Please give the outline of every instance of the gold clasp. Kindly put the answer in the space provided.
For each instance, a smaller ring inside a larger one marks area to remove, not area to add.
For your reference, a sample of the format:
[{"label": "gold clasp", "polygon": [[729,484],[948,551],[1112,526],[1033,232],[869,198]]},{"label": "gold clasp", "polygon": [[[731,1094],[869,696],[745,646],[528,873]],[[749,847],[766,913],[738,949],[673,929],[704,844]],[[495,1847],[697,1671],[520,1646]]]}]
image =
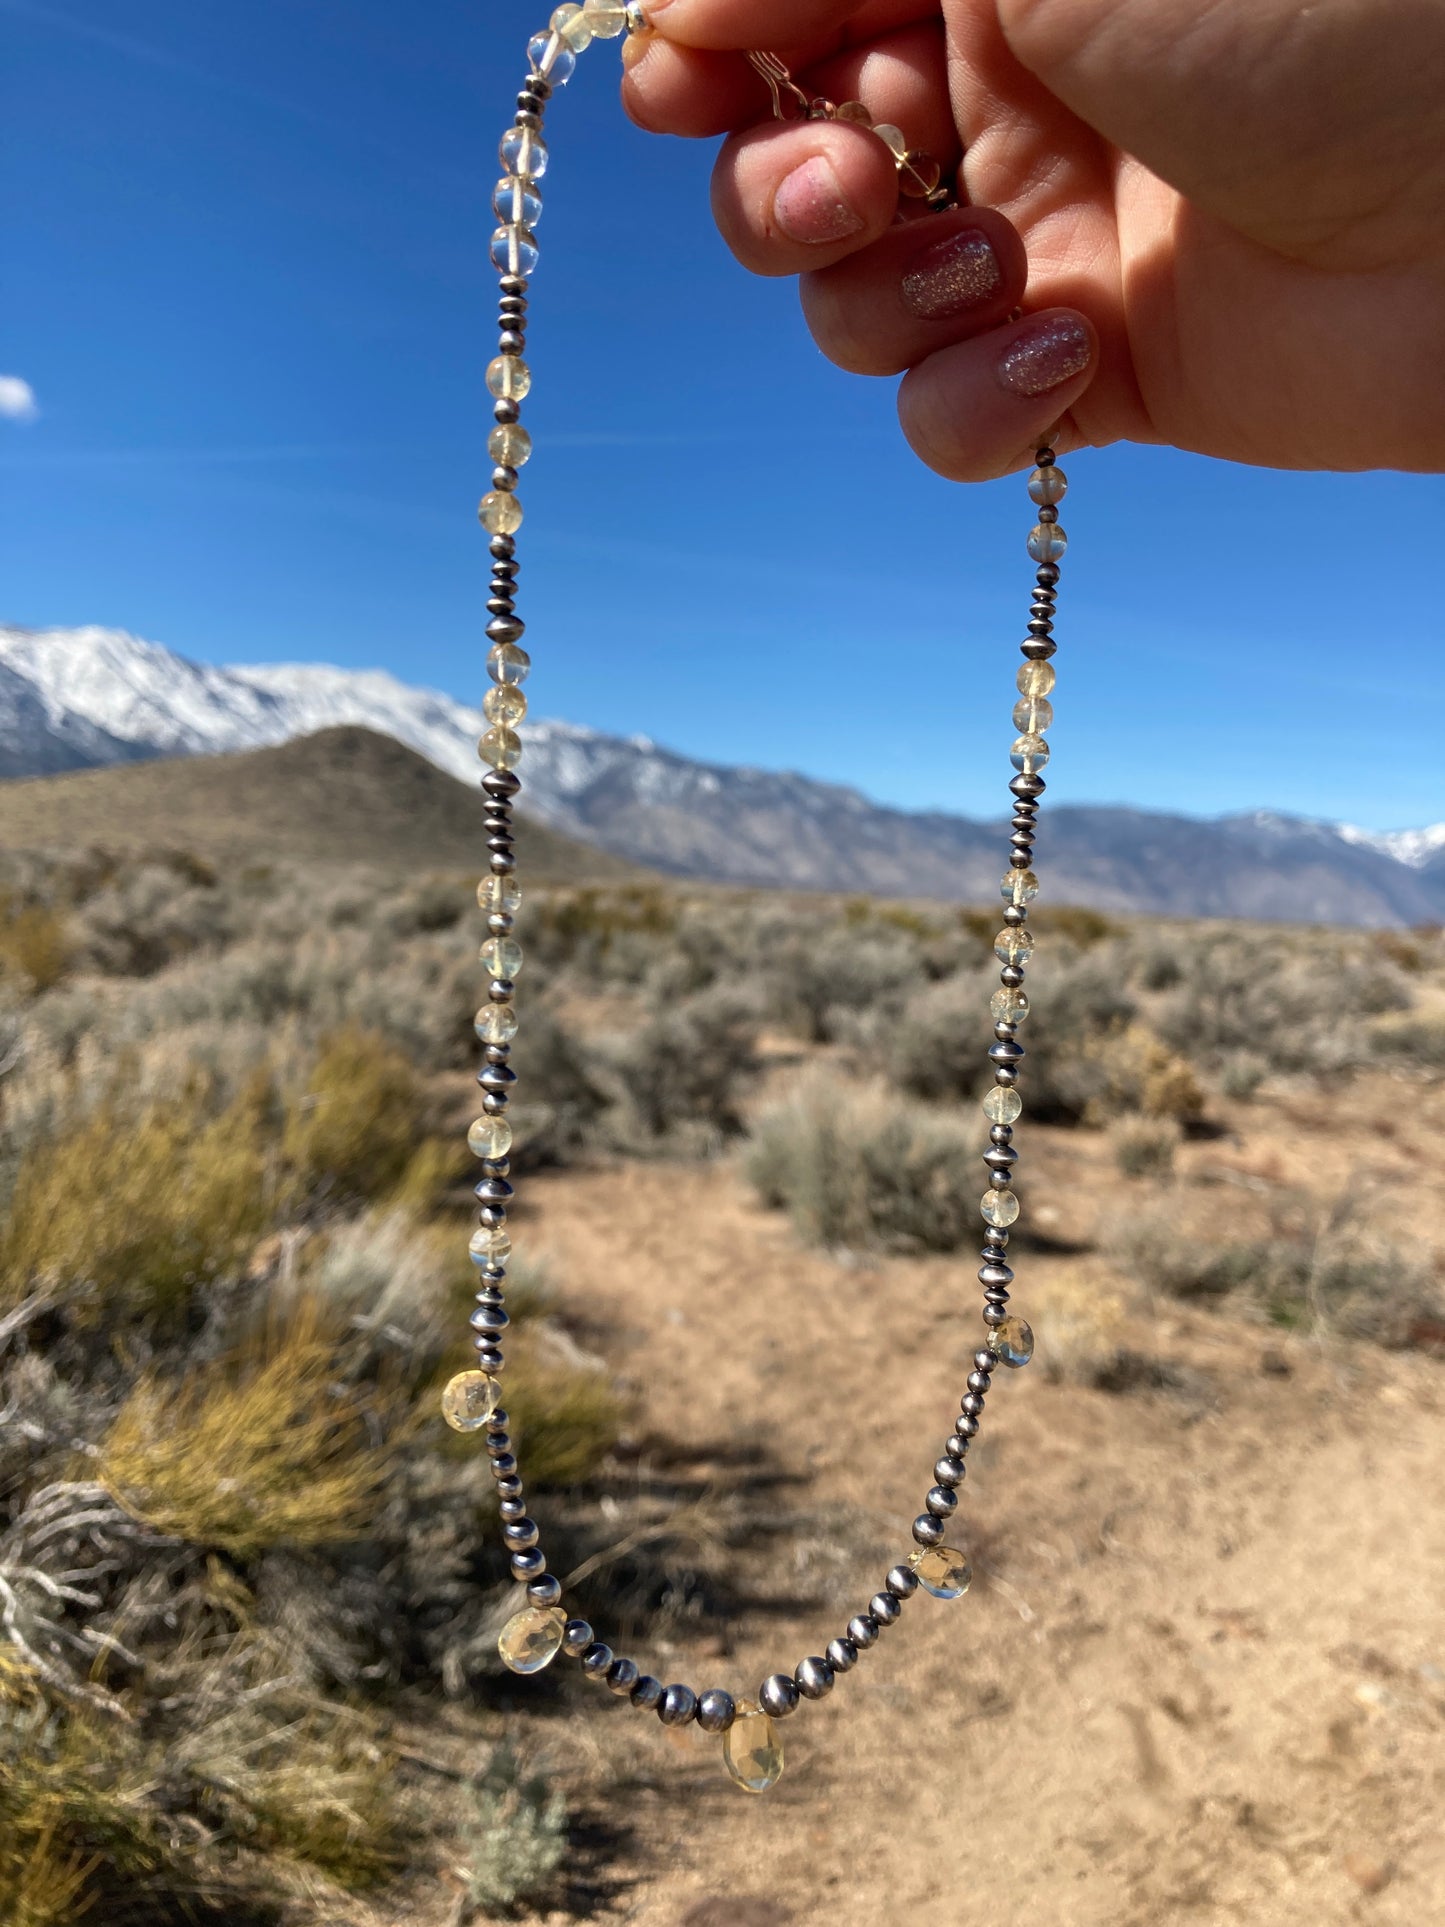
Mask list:
[{"label": "gold clasp", "polygon": [[[770,52],[755,50],[747,53],[749,61],[764,79],[771,93],[775,117],[780,121],[815,118],[814,105],[807,95],[793,80],[789,71],[778,56]],[[785,91],[800,110],[795,117],[785,111],[782,99]]]}]

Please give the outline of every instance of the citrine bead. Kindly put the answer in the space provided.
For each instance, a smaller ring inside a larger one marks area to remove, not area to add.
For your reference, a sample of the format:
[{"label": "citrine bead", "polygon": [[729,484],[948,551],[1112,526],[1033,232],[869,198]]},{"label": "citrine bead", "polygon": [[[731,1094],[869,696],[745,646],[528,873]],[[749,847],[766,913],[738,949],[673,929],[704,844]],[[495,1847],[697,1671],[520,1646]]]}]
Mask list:
[{"label": "citrine bead", "polygon": [[[519,1026],[515,1008],[509,1003],[487,1003],[477,1011],[474,1021],[474,1030],[483,1043],[500,1044],[511,1042],[517,1034]],[[509,1127],[505,1125],[505,1120],[488,1118],[487,1122],[502,1127],[509,1146],[511,1136]],[[497,1156],[505,1155],[505,1145],[502,1150],[482,1152],[478,1155]]]},{"label": "citrine bead", "polygon": [[507,490],[488,491],[481,500],[478,511],[479,520],[488,533],[496,535],[512,535],[523,523],[523,510],[515,494]]},{"label": "citrine bead", "polygon": [[498,643],[489,648],[487,659],[487,669],[492,681],[499,684],[520,684],[526,680],[530,672],[531,659],[526,651],[514,643]]},{"label": "citrine bead", "polygon": [[[1027,996],[1020,988],[1003,987],[993,993],[990,1003],[990,1010],[996,1022],[1005,1022],[1017,1025],[1025,1020],[1030,1008]],[[1017,1092],[996,1091],[999,1096],[1011,1096],[1016,1106],[1020,1104]]]},{"label": "citrine bead", "polygon": [[605,39],[615,38],[625,30],[627,19],[627,10],[623,0],[585,0],[583,10],[594,37]]},{"label": "citrine bead", "polygon": [[1048,745],[1043,737],[1032,733],[1024,733],[1017,737],[1011,747],[1009,759],[1016,770],[1024,774],[1035,774],[1049,763],[1050,757]]},{"label": "citrine bead", "polygon": [[508,937],[489,938],[482,945],[480,951],[480,961],[494,979],[503,980],[516,979],[523,965],[523,954],[521,946],[515,939]]},{"label": "citrine bead", "polygon": [[996,1087],[988,1092],[982,1102],[982,1110],[990,1123],[1001,1124],[1013,1124],[1022,1113],[1022,1098],[1016,1089]]},{"label": "citrine bead", "polygon": [[1036,874],[1029,870],[1010,869],[1001,880],[1000,891],[1005,900],[1019,907],[1025,906],[1034,900],[1039,892],[1039,882]]},{"label": "citrine bead", "polygon": [[498,685],[487,692],[483,702],[483,711],[489,722],[511,728],[525,717],[527,707],[526,697],[516,685]]},{"label": "citrine bead", "polygon": [[936,1598],[951,1600],[962,1596],[971,1585],[972,1571],[970,1563],[964,1552],[945,1546],[917,1550],[910,1555],[908,1562],[922,1588]]},{"label": "citrine bead", "polygon": [[1056,686],[1056,672],[1052,663],[1041,661],[1025,661],[1017,672],[1016,685],[1021,695],[1031,698],[1046,698]]},{"label": "citrine bead", "polygon": [[727,1771],[736,1784],[750,1793],[763,1793],[776,1784],[782,1774],[784,1762],[783,1748],[773,1722],[755,1701],[745,1698],[737,1702],[734,1722],[723,1734],[723,1756]]},{"label": "citrine bead", "polygon": [[522,889],[514,874],[495,875],[489,874],[482,878],[477,887],[477,906],[488,914],[515,915],[522,901]]},{"label": "citrine bead", "polygon": [[[504,1117],[486,1115],[473,1120],[468,1131],[467,1142],[472,1153],[479,1158],[496,1159],[504,1157],[511,1148],[512,1134],[511,1126]],[[482,1033],[482,1018],[486,1015],[485,1008],[478,1016],[476,1026],[478,1033]]]},{"label": "citrine bead", "polygon": [[527,1607],[512,1616],[505,1624],[498,1639],[498,1651],[505,1665],[514,1673],[528,1675],[540,1672],[553,1660],[562,1646],[567,1616],[560,1607]]},{"label": "citrine bead", "polygon": [[1026,1365],[1032,1357],[1034,1348],[1034,1335],[1028,1323],[1020,1318],[1011,1316],[1002,1324],[993,1329],[990,1340],[991,1347],[1006,1366],[1017,1368]]},{"label": "citrine bead", "polygon": [[521,759],[523,747],[520,737],[513,730],[502,727],[494,727],[486,732],[479,740],[478,751],[480,758],[490,766],[500,770],[513,770]]},{"label": "citrine bead", "polygon": [[1061,469],[1052,464],[1042,468],[1036,467],[1030,475],[1028,483],[1028,493],[1034,503],[1041,506],[1056,506],[1064,497],[1067,492],[1067,477]]},{"label": "citrine bead", "polygon": [[1031,558],[1038,563],[1056,563],[1065,555],[1068,546],[1065,532],[1059,524],[1038,523],[1031,531],[1027,540],[1027,551]]},{"label": "citrine bead", "polygon": [[496,357],[489,363],[486,374],[486,384],[489,392],[494,398],[521,401],[529,393],[531,385],[531,372],[529,367],[518,355],[504,354]]},{"label": "citrine bead", "polygon": [[872,128],[873,124],[871,113],[865,104],[856,100],[840,103],[836,111],[836,119],[848,123]]},{"label": "citrine bead", "polygon": [[517,423],[494,426],[488,438],[488,455],[493,462],[520,469],[529,460],[533,450],[532,438],[527,430]]},{"label": "citrine bead", "polygon": [[995,939],[994,950],[1000,961],[1008,964],[1019,965],[1031,957],[1034,947],[1034,938],[1027,928],[1021,925],[1007,927],[1000,931]]},{"label": "citrine bead", "polygon": [[493,209],[502,224],[531,230],[535,227],[543,212],[543,202],[533,183],[518,175],[510,174],[502,177],[494,189]]},{"label": "citrine bead", "polygon": [[990,1190],[981,1200],[981,1213],[986,1224],[999,1228],[1007,1228],[1017,1221],[1020,1211],[1020,1201],[1014,1192],[1006,1190]]},{"label": "citrine bead", "polygon": [[875,125],[873,131],[881,139],[894,155],[896,161],[902,161],[908,152],[908,141],[902,130],[893,124],[884,123]]},{"label": "citrine bead", "polygon": [[568,48],[575,53],[580,53],[590,45],[593,35],[593,29],[583,6],[572,0],[567,0],[567,4],[559,5],[551,15],[549,24],[552,30],[560,36]]},{"label": "citrine bead", "polygon": [[1013,726],[1021,732],[1032,734],[1047,730],[1052,726],[1054,719],[1053,707],[1045,698],[1023,697],[1015,705],[1012,714]]},{"label": "citrine bead", "polygon": [[500,1264],[509,1257],[512,1249],[510,1235],[503,1229],[479,1226],[473,1233],[469,1241],[469,1254],[473,1263],[479,1267]]},{"label": "citrine bead", "polygon": [[490,246],[490,259],[499,274],[530,276],[536,271],[540,256],[535,236],[528,227],[507,224],[497,228],[493,234]]},{"label": "citrine bead", "polygon": [[508,130],[501,140],[499,152],[502,166],[506,171],[533,181],[541,179],[547,168],[549,156],[546,144],[540,134],[530,128],[514,127]]},{"label": "citrine bead", "polygon": [[447,1424],[458,1432],[469,1433],[482,1428],[500,1402],[501,1388],[497,1380],[479,1371],[469,1370],[456,1375],[447,1383],[442,1396],[442,1412]]},{"label": "citrine bead", "polygon": [[937,160],[923,150],[908,150],[900,167],[900,190],[907,198],[925,199],[936,189],[941,178],[942,170]]}]

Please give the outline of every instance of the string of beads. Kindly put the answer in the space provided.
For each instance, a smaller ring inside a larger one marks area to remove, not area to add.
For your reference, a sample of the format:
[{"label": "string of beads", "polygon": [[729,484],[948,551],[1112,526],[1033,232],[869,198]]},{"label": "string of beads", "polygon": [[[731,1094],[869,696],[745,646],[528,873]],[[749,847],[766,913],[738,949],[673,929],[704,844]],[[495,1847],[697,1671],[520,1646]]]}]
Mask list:
[{"label": "string of beads", "polygon": [[[513,932],[520,901],[513,833],[529,656],[521,645],[525,625],[516,613],[519,472],[533,452],[519,413],[532,384],[524,355],[529,285],[539,259],[535,235],[548,156],[542,133],[546,105],[591,41],[650,32],[640,6],[616,0],[561,5],[528,46],[529,71],[500,150],[503,173],[493,199],[500,222],[490,252],[500,274],[499,351],[486,373],[496,423],[487,443],[495,467],[478,513],[491,539],[487,728],[480,741],[489,863],[477,893],[487,926],[479,957],[489,977],[488,999],[474,1019],[483,1050],[481,1113],[468,1129],[468,1145],[481,1162],[477,1222],[468,1247],[479,1277],[471,1325],[477,1362],[445,1387],[442,1413],[455,1430],[484,1434],[513,1576],[525,1588],[526,1603],[508,1619],[499,1639],[500,1657],[516,1674],[535,1674],[564,1652],[610,1692],[676,1727],[692,1723],[721,1738],[726,1769],[738,1785],[755,1794],[777,1783],[784,1763],[777,1726],[806,1700],[819,1700],[872,1649],[918,1591],[951,1601],[967,1592],[972,1576],[967,1554],[945,1542],[996,1370],[1027,1364],[1034,1346],[1030,1327],[1008,1309],[1014,1273],[1007,1261],[1011,1229],[1020,1216],[1013,1127],[1020,1115],[1018,1029],[1029,1013],[1024,978],[1034,945],[1027,918],[1039,888],[1032,861],[1052,710],[1055,597],[1066,539],[1057,514],[1068,484],[1049,445],[1040,446],[1028,487],[1038,515],[1026,545],[1038,571],[1017,680],[1009,867],[1001,882],[1000,987],[993,995],[992,1085],[981,1105],[989,1126],[982,1262],[984,1336],[911,1535],[914,1547],[824,1651],[764,1680],[752,1697],[661,1682],[597,1637],[590,1623],[563,1610],[561,1582],[547,1568],[539,1526],[529,1514],[502,1393],[511,1184],[509,1104],[516,1076],[508,1061],[518,1026],[514,995],[524,956]],[[929,174],[895,128],[879,128],[904,170]],[[778,79],[757,61],[776,94]]]}]

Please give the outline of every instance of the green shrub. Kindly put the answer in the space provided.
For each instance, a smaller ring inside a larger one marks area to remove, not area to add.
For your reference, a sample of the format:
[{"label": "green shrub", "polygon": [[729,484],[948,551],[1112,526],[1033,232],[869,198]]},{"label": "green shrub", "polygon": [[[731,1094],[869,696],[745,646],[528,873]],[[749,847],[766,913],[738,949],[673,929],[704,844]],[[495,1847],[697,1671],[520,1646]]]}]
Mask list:
[{"label": "green shrub", "polygon": [[581,1045],[551,1012],[529,1008],[510,1059],[518,1078],[510,1114],[517,1135],[511,1159],[519,1171],[572,1162],[585,1149],[608,1100]]},{"label": "green shrub", "polygon": [[286,1090],[280,1150],[292,1182],[309,1194],[349,1197],[373,1196],[397,1186],[417,1149],[426,1122],[422,1090],[414,1070],[397,1048],[376,1033],[349,1026],[325,1039],[303,1083]]},{"label": "green shrub", "polygon": [[646,1132],[656,1138],[682,1125],[697,1124],[727,1135],[741,1129],[739,1099],[756,1070],[757,1021],[754,1012],[740,1000],[706,992],[676,1009],[665,1011],[627,1041],[623,1060],[628,1103]]},{"label": "green shrub", "polygon": [[1116,1166],[1126,1177],[1162,1177],[1173,1171],[1175,1154],[1182,1136],[1178,1123],[1171,1118],[1139,1116],[1123,1118],[1110,1132],[1110,1146]]},{"label": "green shrub", "polygon": [[464,1831],[468,1870],[468,1897],[475,1906],[508,1913],[544,1891],[561,1864],[567,1847],[568,1815],[564,1794],[541,1772],[525,1773],[508,1746],[496,1749],[485,1774],[472,1791],[472,1813]]}]

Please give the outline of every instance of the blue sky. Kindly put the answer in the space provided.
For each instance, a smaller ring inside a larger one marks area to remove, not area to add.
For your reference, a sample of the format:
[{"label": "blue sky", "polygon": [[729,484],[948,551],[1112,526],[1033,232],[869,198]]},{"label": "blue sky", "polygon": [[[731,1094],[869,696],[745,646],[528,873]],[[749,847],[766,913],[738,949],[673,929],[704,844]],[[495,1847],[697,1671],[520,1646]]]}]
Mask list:
[{"label": "blue sky", "polygon": [[[0,268],[0,370],[33,386],[39,418],[0,421],[0,620],[123,626],[204,661],[317,660],[382,667],[475,701],[484,685],[485,546],[473,514],[484,480],[495,278],[486,261],[497,145],[543,4],[463,0],[247,0],[0,0],[0,154],[6,237]],[[643,137],[616,107],[617,44],[592,48],[554,111],[529,356],[535,372],[522,565],[535,712],[653,738],[707,759],[803,769],[903,805],[993,814],[1030,576],[1021,481],[962,489],[923,472],[897,433],[891,384],[843,376],[811,348],[789,284],[751,281],[727,256],[705,213],[710,148]],[[1119,449],[1072,458],[1052,796],[1209,813],[1264,805],[1392,828],[1445,817],[1440,478],[1306,476],[1250,471],[1158,450]]]}]

